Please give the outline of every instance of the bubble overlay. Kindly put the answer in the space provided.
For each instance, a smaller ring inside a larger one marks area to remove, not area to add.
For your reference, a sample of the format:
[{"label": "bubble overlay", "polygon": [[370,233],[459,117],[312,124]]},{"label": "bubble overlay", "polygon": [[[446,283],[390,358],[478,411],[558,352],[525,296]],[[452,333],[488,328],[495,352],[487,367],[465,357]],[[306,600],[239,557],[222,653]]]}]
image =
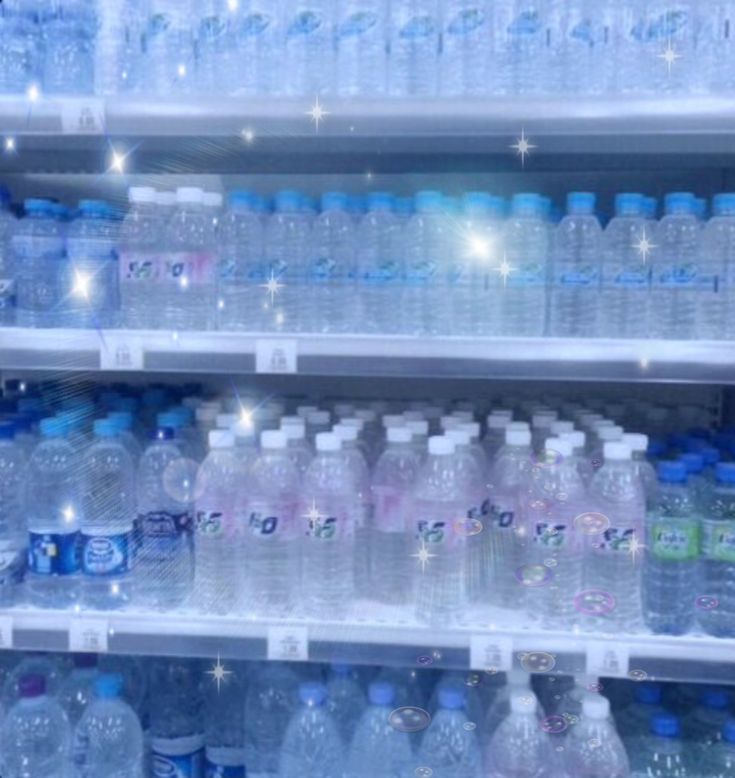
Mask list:
[{"label": "bubble overlay", "polygon": [[431,715],[425,710],[419,707],[405,706],[393,710],[389,715],[389,722],[393,728],[399,731],[409,733],[418,732],[428,727],[431,721]]},{"label": "bubble overlay", "polygon": [[535,651],[524,654],[520,660],[520,664],[525,671],[533,673],[542,673],[551,671],[554,667],[556,663],[554,655],[543,651]]},{"label": "bubble overlay", "polygon": [[456,534],[462,537],[471,537],[480,534],[483,530],[483,523],[478,519],[465,517],[455,521],[453,526]]},{"label": "bubble overlay", "polygon": [[614,596],[610,593],[603,590],[591,589],[579,592],[574,598],[574,606],[577,611],[585,615],[595,616],[606,615],[610,613],[615,609],[617,604]]},{"label": "bubble overlay", "polygon": [[515,574],[517,581],[524,586],[532,588],[548,585],[554,577],[553,571],[544,565],[527,564],[516,569]]},{"label": "bubble overlay", "polygon": [[716,609],[719,605],[719,601],[717,597],[710,595],[700,595],[695,600],[695,606],[700,609],[707,611]]},{"label": "bubble overlay", "polygon": [[633,669],[628,672],[628,676],[631,680],[638,681],[645,681],[648,677],[647,671],[637,669]]},{"label": "bubble overlay", "polygon": [[586,512],[575,517],[574,522],[575,528],[583,534],[592,536],[604,533],[610,526],[610,520],[606,515],[596,512]]},{"label": "bubble overlay", "polygon": [[197,479],[198,463],[192,459],[180,458],[170,462],[164,471],[162,479],[164,490],[169,497],[177,502],[190,503],[201,497],[205,487],[205,478]]},{"label": "bubble overlay", "polygon": [[558,715],[550,715],[543,719],[540,724],[542,730],[549,734],[560,734],[568,728],[567,720],[562,716]]}]

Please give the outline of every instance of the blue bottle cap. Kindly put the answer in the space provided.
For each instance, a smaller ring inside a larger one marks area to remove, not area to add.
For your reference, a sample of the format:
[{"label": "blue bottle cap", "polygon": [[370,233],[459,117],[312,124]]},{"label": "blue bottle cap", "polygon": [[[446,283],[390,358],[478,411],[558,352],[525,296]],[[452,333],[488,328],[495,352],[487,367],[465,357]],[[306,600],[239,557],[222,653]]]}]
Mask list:
[{"label": "blue bottle cap", "polygon": [[348,198],[346,194],[341,192],[326,192],[321,197],[320,204],[322,212],[329,210],[346,210],[348,202]]},{"label": "blue bottle cap", "polygon": [[540,195],[533,193],[519,193],[514,195],[511,202],[512,212],[514,215],[525,214],[531,214],[538,215],[541,210]]},{"label": "blue bottle cap", "polygon": [[55,417],[49,417],[41,420],[40,425],[40,432],[43,438],[59,438],[63,437],[67,434],[68,426],[66,422],[63,418]]},{"label": "blue bottle cap", "polygon": [[723,483],[731,484],[735,484],[735,462],[718,462],[715,469],[716,480]]},{"label": "blue bottle cap", "polygon": [[12,440],[15,436],[16,428],[14,423],[10,421],[4,421],[0,423],[0,440]]},{"label": "blue bottle cap", "polygon": [[98,419],[94,421],[93,430],[96,437],[103,438],[113,438],[119,436],[120,430],[113,420],[106,418],[104,419]]},{"label": "blue bottle cap", "polygon": [[393,685],[386,681],[378,681],[370,683],[368,690],[368,699],[371,704],[385,706],[393,704],[395,697],[395,690]]},{"label": "blue bottle cap", "polygon": [[466,192],[462,198],[462,205],[464,212],[470,215],[484,215],[489,211],[490,207],[491,199],[490,195],[484,192]]},{"label": "blue bottle cap", "polygon": [[441,192],[432,190],[423,190],[416,193],[415,198],[415,208],[417,212],[435,212],[442,209],[444,199]]},{"label": "blue bottle cap", "polygon": [[594,193],[586,192],[570,192],[567,196],[567,212],[570,214],[593,214],[595,209],[596,201],[596,197]]},{"label": "blue bottle cap", "polygon": [[724,740],[728,743],[735,744],[735,718],[728,718],[725,723],[723,727],[722,734]]},{"label": "blue bottle cap", "polygon": [[371,192],[367,198],[367,207],[369,211],[389,211],[393,209],[395,200],[394,196],[388,192]]},{"label": "blue bottle cap", "polygon": [[688,474],[700,474],[704,469],[704,458],[699,452],[688,452],[687,453],[681,454],[679,458],[684,464]]},{"label": "blue bottle cap", "polygon": [[728,708],[730,703],[730,695],[728,691],[720,688],[710,688],[702,690],[700,697],[700,704],[704,707],[719,710],[724,710]]},{"label": "blue bottle cap", "polygon": [[132,429],[133,423],[133,414],[126,411],[113,411],[108,414],[107,418],[117,425],[120,430],[128,430]]},{"label": "blue bottle cap", "polygon": [[660,684],[652,682],[644,682],[637,684],[634,688],[634,698],[636,702],[648,705],[657,705],[661,703],[662,695],[662,688]]},{"label": "blue bottle cap", "polygon": [[175,436],[175,431],[173,428],[165,426],[158,426],[155,430],[151,430],[148,434],[149,439],[162,441],[165,440],[173,440]]},{"label": "blue bottle cap", "polygon": [[42,215],[47,215],[51,213],[51,208],[52,204],[49,200],[38,198],[28,198],[24,200],[24,209],[27,214]]},{"label": "blue bottle cap", "polygon": [[718,449],[714,447],[710,446],[705,446],[700,453],[704,460],[706,466],[711,466],[716,465],[719,461],[720,457],[720,453]]},{"label": "blue bottle cap", "polygon": [[292,190],[282,190],[276,194],[274,200],[275,210],[279,212],[299,212],[302,208],[302,197],[299,192]]},{"label": "blue bottle cap", "polygon": [[95,682],[95,693],[98,698],[103,699],[111,699],[119,697],[121,693],[123,685],[121,675],[116,673],[106,673],[99,676]]},{"label": "blue bottle cap", "polygon": [[720,193],[713,198],[712,207],[714,216],[735,215],[735,193]]},{"label": "blue bottle cap", "polygon": [[687,472],[685,464],[681,461],[666,460],[658,462],[657,470],[657,474],[660,481],[666,483],[685,483],[687,479]]},{"label": "blue bottle cap", "polygon": [[182,418],[176,413],[172,411],[157,413],[156,420],[156,424],[160,427],[169,427],[175,429],[183,427],[184,425]]},{"label": "blue bottle cap", "polygon": [[323,683],[315,682],[304,682],[299,685],[299,698],[302,703],[313,706],[321,706],[325,701],[327,697],[327,691],[326,687]]},{"label": "blue bottle cap", "polygon": [[674,192],[666,195],[665,202],[665,209],[667,215],[679,213],[694,214],[696,206],[695,196],[689,192]]},{"label": "blue bottle cap", "polygon": [[246,190],[235,190],[230,192],[227,199],[229,207],[236,209],[252,209],[254,202],[254,194]]},{"label": "blue bottle cap", "polygon": [[651,733],[661,737],[674,738],[679,736],[680,732],[680,723],[678,718],[673,714],[666,712],[660,712],[653,714],[650,720],[650,729]]},{"label": "blue bottle cap", "polygon": [[450,685],[439,688],[438,698],[440,707],[451,710],[462,709],[465,704],[465,695],[461,688]]},{"label": "blue bottle cap", "polygon": [[644,196],[638,193],[619,193],[615,198],[615,212],[617,216],[642,216],[644,207]]}]

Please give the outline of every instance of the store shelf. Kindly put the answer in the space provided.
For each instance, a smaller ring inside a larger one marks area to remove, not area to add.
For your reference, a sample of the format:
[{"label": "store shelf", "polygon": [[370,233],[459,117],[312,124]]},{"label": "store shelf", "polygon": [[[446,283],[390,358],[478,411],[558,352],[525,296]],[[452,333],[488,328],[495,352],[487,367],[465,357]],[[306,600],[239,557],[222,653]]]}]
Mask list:
[{"label": "store shelf", "polygon": [[306,375],[406,376],[474,378],[605,380],[644,382],[677,382],[735,384],[735,343],[720,341],[672,341],[530,338],[487,338],[333,335],[260,335],[218,332],[195,333],[160,331],[139,332],[118,330],[94,331],[51,329],[0,328],[0,366],[7,370],[95,371],[100,370],[222,374],[295,373]]}]

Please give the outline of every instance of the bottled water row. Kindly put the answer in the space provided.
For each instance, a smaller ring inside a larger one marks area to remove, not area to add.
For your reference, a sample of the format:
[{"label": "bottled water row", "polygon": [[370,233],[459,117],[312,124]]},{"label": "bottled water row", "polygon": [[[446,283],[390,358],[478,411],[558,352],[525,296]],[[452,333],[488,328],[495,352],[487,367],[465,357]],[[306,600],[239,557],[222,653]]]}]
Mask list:
[{"label": "bottled water row", "polygon": [[47,200],[25,200],[24,218],[16,220],[8,208],[0,212],[0,322],[20,326],[243,331],[488,336],[728,339],[735,337],[735,193],[714,196],[709,219],[706,201],[684,191],[666,195],[663,218],[656,220],[656,200],[632,192],[615,197],[615,210],[603,231],[594,193],[570,192],[565,215],[555,213],[551,200],[534,193],[515,194],[509,202],[484,192],[470,192],[459,198],[422,190],[410,199],[374,191],[364,202],[338,191],[323,194],[319,203],[296,191],[280,191],[270,203],[252,192],[230,192],[227,210],[222,210],[222,195],[186,186],[173,193],[135,186],[129,192],[130,208],[121,225],[113,208],[103,201],[82,200],[72,220],[64,207]]},{"label": "bottled water row", "polygon": [[564,3],[505,0],[323,0],[268,2],[264,0],[118,0],[5,0],[0,17],[0,35],[9,43],[0,54],[0,92],[21,93],[34,83],[50,93],[77,93],[212,94],[310,96],[325,93],[347,96],[394,96],[555,94],[731,92],[735,83],[733,30],[735,7],[727,0],[702,5],[694,0],[677,0],[664,4],[655,2],[589,3],[579,0]]},{"label": "bottled water row", "polygon": [[197,660],[104,658],[88,655],[62,656],[9,654],[3,659],[3,715],[0,727],[0,767],[7,778],[58,778],[113,775],[117,778],[241,778],[252,775],[261,778],[399,778],[409,775],[441,775],[463,778],[526,776],[556,778],[731,778],[735,773],[735,728],[730,691],[720,687],[624,681],[555,675],[531,675],[522,671],[493,675],[423,669],[232,662],[223,681],[213,684],[204,663]]}]

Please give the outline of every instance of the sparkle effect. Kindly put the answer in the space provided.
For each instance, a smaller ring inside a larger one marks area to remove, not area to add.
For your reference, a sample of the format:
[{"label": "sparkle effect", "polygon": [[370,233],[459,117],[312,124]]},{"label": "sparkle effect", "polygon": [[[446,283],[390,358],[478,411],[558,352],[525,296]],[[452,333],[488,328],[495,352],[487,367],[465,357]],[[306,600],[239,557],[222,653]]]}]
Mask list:
[{"label": "sparkle effect", "polygon": [[645,544],[638,540],[638,537],[634,535],[630,541],[628,549],[628,552],[633,562],[637,560],[638,555],[646,548]]},{"label": "sparkle effect", "polygon": [[672,68],[678,59],[681,59],[682,55],[677,52],[670,41],[669,41],[666,48],[658,57],[666,63],[669,77],[671,74]]},{"label": "sparkle effect", "polygon": [[89,299],[91,280],[90,275],[76,271],[75,270],[74,279],[74,285],[72,289],[72,294],[77,297],[80,297],[85,300]]},{"label": "sparkle effect", "polygon": [[212,676],[212,680],[217,684],[217,690],[219,694],[222,681],[226,681],[226,677],[232,674],[232,671],[226,669],[224,665],[221,662],[220,656],[218,653],[216,662],[213,666],[211,670],[205,672]]},{"label": "sparkle effect", "polygon": [[275,276],[273,272],[271,271],[270,277],[266,283],[260,285],[270,296],[271,305],[274,303],[275,297],[283,288],[284,286]]},{"label": "sparkle effect", "polygon": [[4,148],[5,152],[10,153],[15,152],[16,148],[16,142],[15,137],[9,136],[4,139]]},{"label": "sparkle effect", "polygon": [[420,565],[422,574],[424,573],[431,558],[436,558],[437,555],[430,553],[424,541],[422,539],[420,548],[418,552],[409,556],[416,558]]},{"label": "sparkle effect", "polygon": [[33,103],[37,102],[39,99],[41,94],[40,89],[38,85],[33,83],[28,86],[26,91],[26,95],[29,101]]},{"label": "sparkle effect", "polygon": [[304,516],[308,521],[310,530],[314,530],[318,526],[320,522],[324,517],[319,510],[316,505],[315,501],[312,500],[311,506]]},{"label": "sparkle effect", "polygon": [[645,262],[653,249],[657,248],[657,245],[650,240],[644,228],[640,239],[632,245],[638,252],[643,260]]},{"label": "sparkle effect", "polygon": [[241,131],[241,137],[243,138],[244,142],[248,144],[248,145],[252,144],[255,138],[255,134],[253,130],[249,128],[246,128]]},{"label": "sparkle effect", "polygon": [[306,115],[310,117],[314,123],[316,131],[318,132],[320,123],[329,115],[329,112],[320,104],[318,96],[317,96],[313,105],[310,110],[306,112]]},{"label": "sparkle effect", "polygon": [[508,262],[506,257],[504,254],[503,260],[499,267],[498,266],[498,271],[503,279],[504,286],[506,286],[508,277],[514,269]]},{"label": "sparkle effect", "polygon": [[517,154],[521,157],[522,166],[525,166],[525,160],[526,156],[530,155],[531,150],[536,149],[536,145],[530,143],[530,139],[526,137],[524,129],[522,127],[521,135],[516,141],[516,143],[510,145],[510,148],[515,149]]},{"label": "sparkle effect", "polygon": [[114,150],[113,149],[111,157],[111,161],[109,170],[112,172],[116,172],[121,174],[125,172],[125,167],[126,155]]}]

